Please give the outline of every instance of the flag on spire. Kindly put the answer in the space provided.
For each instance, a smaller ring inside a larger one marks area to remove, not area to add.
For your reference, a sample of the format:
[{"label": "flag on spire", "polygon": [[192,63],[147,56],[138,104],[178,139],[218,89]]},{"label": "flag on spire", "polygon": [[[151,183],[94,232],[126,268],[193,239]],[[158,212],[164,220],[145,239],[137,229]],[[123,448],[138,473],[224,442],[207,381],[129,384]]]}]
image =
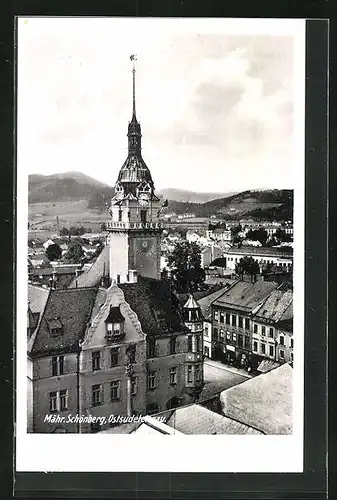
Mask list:
[{"label": "flag on spire", "polygon": [[136,61],[137,60],[137,56],[135,54],[131,54],[133,55],[130,55],[130,60],[132,61]]}]

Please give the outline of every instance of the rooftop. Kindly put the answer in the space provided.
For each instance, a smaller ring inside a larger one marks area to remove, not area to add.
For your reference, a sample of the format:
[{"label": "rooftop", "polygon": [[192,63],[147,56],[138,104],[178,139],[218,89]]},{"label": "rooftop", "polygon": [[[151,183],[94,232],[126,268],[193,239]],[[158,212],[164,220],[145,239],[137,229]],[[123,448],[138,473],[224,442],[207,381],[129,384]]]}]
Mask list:
[{"label": "rooftop", "polygon": [[[231,255],[254,255],[282,257],[291,259],[293,256],[292,248],[291,247],[274,248],[275,247],[263,247],[245,246],[239,247],[241,248],[236,247],[232,247],[226,250],[226,254]],[[285,252],[285,248],[289,249]]]},{"label": "rooftop", "polygon": [[[285,291],[279,290],[274,290],[268,298],[264,302],[255,314],[257,319],[272,321],[272,322],[277,323],[281,320],[282,316],[285,319],[289,319],[289,315],[290,309],[287,313],[288,308],[292,305],[293,299],[293,292],[290,290]],[[292,306],[290,311],[292,312]],[[291,317],[292,320],[292,313]]]},{"label": "rooftop", "polygon": [[221,415],[197,404],[194,404],[185,406],[159,413],[155,416],[167,417],[165,424],[184,434],[214,435],[219,434],[237,435],[248,434],[261,434],[263,433],[239,421]]},{"label": "rooftop", "polygon": [[285,364],[264,374],[259,375],[226,390],[221,393],[220,398],[223,412],[227,417],[240,420],[247,425],[259,429],[266,434],[292,434],[292,367],[288,364]]},{"label": "rooftop", "polygon": [[169,332],[183,332],[187,331],[181,316],[181,308],[177,296],[171,292],[168,282],[139,276],[137,283],[128,283],[118,284],[118,286],[123,292],[126,301],[137,315],[143,330],[147,334],[154,335]]},{"label": "rooftop", "polygon": [[242,281],[237,281],[235,284],[214,301],[213,305],[238,309],[248,312],[252,312],[257,306],[277,288],[278,284],[275,282],[271,282],[261,281],[253,283]]},{"label": "rooftop", "polygon": [[89,270],[74,279],[70,285],[71,289],[77,286],[80,287],[88,287],[95,286],[99,284],[103,275],[103,272],[105,268],[106,276],[109,272],[109,245],[106,245]]},{"label": "rooftop", "polygon": [[221,296],[224,292],[227,289],[235,283],[235,282],[236,281],[228,279],[230,280],[222,280],[222,282],[224,286],[210,294],[198,300],[199,305],[201,309],[203,316],[206,319],[210,318],[211,314],[211,303]]},{"label": "rooftop", "polygon": [[[79,341],[83,340],[86,328],[90,318],[97,292],[97,288],[82,288],[62,290],[50,290],[43,314],[30,350],[31,355],[41,356],[61,352],[76,352],[79,345]],[[57,317],[57,325],[62,325],[62,333],[57,336],[51,336],[49,327],[55,323]]]}]

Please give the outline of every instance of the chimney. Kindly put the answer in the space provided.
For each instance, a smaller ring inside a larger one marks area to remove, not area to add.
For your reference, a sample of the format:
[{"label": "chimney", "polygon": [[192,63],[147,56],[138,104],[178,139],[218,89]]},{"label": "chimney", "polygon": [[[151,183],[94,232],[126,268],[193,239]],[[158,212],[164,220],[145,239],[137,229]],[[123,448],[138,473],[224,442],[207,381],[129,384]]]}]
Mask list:
[{"label": "chimney", "polygon": [[58,215],[56,218],[57,234],[58,238],[60,236],[60,232],[59,221]]},{"label": "chimney", "polygon": [[128,275],[128,279],[129,283],[137,283],[138,279],[138,271],[136,270],[129,270]]}]

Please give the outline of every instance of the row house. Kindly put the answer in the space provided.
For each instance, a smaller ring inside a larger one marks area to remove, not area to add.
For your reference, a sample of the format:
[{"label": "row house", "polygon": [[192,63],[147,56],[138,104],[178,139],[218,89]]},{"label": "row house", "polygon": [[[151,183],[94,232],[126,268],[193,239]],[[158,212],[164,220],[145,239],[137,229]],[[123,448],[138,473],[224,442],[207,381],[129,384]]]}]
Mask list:
[{"label": "row house", "polygon": [[241,258],[246,257],[244,256],[251,257],[257,261],[261,268],[267,264],[274,265],[286,271],[291,272],[293,264],[293,254],[291,248],[284,249],[286,248],[266,247],[257,247],[241,246],[240,248],[236,247],[229,248],[224,254],[224,258],[226,259],[226,268],[234,271]]},{"label": "row house", "polygon": [[241,365],[247,367],[256,368],[262,360],[267,359],[279,362],[287,362],[293,359],[292,351],[293,347],[292,332],[292,292],[279,290],[276,282],[263,282],[249,283],[242,281],[237,281],[221,295],[211,303],[212,315],[212,350],[214,357],[227,362]]}]

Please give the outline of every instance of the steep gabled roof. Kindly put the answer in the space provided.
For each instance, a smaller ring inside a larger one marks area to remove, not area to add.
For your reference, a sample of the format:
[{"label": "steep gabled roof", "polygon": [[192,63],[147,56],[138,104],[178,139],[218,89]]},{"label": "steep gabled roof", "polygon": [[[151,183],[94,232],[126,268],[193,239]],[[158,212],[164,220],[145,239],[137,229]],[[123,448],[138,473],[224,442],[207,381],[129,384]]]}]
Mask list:
[{"label": "steep gabled roof", "polygon": [[280,290],[274,290],[255,313],[256,318],[261,320],[268,321],[274,323],[278,323],[282,319],[292,319],[289,308],[291,305],[291,312],[292,308],[293,294],[291,290],[284,291]]},{"label": "steep gabled roof", "polygon": [[[97,292],[97,288],[82,288],[62,290],[51,290],[48,297],[40,323],[36,332],[35,338],[30,350],[31,356],[45,356],[60,352],[76,352],[80,343],[83,339],[87,325],[91,315]],[[51,335],[50,328],[54,323],[62,326],[62,333],[56,337]]]},{"label": "steep gabled roof", "polygon": [[181,316],[178,298],[171,291],[168,283],[150,278],[139,276],[137,283],[128,283],[118,284],[118,286],[123,292],[126,301],[137,315],[142,327],[143,333],[151,335],[159,335],[163,333],[188,331],[184,324]]}]

